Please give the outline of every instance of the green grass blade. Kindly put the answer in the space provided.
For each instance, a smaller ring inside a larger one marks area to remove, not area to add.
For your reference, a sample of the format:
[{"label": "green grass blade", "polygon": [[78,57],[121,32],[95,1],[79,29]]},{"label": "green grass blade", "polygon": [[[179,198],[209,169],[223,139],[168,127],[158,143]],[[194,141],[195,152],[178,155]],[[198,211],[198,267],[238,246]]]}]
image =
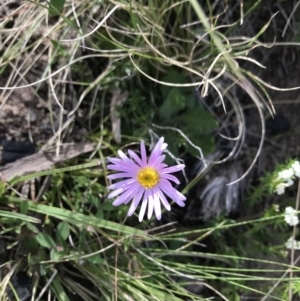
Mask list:
[{"label": "green grass blade", "polygon": [[29,174],[24,176],[18,177],[15,178],[10,181],[9,182],[10,185],[14,185],[20,182],[26,181],[31,179],[43,176],[52,175],[67,172],[74,171],[82,169],[84,169],[92,167],[99,166],[99,161],[94,161],[92,162],[78,165],[74,166],[70,166],[63,168],[50,169],[50,170],[43,171]]},{"label": "green grass blade", "polygon": [[118,232],[123,233],[145,237],[147,234],[146,232],[141,230],[106,220],[99,219],[93,216],[90,216],[60,208],[45,205],[41,204],[37,204],[32,202],[28,202],[28,209],[33,212],[40,213],[51,216],[70,223],[75,225],[79,227],[84,227],[91,226],[98,227]]},{"label": "green grass blade", "polygon": [[13,219],[19,219],[23,221],[35,223],[40,223],[40,220],[36,218],[22,214],[19,213],[6,211],[0,210],[0,217],[8,218]]}]

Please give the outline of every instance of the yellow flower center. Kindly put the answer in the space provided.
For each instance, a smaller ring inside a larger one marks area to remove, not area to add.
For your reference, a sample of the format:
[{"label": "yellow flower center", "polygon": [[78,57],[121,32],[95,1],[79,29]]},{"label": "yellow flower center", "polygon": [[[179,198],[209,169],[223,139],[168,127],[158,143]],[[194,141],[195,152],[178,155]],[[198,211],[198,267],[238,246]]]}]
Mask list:
[{"label": "yellow flower center", "polygon": [[138,172],[137,179],[140,184],[145,188],[147,189],[152,188],[158,184],[160,178],[158,173],[154,168],[150,167],[145,167]]}]

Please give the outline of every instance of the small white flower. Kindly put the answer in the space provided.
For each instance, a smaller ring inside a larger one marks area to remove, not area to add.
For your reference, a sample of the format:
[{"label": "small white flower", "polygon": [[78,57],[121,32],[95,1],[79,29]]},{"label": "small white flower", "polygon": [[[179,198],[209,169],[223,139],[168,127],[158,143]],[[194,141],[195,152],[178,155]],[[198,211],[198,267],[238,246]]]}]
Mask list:
[{"label": "small white flower", "polygon": [[275,190],[278,195],[280,195],[284,194],[285,190],[285,186],[286,187],[284,183],[279,183],[276,187],[276,189]]},{"label": "small white flower", "polygon": [[290,217],[285,217],[285,221],[291,226],[296,226],[299,222],[299,220],[297,216],[288,216]]},{"label": "small white flower", "polygon": [[292,180],[290,179],[294,176],[294,172],[293,168],[288,168],[290,169],[284,170],[278,173],[278,177],[283,180],[288,180],[286,181]]},{"label": "small white flower", "polygon": [[289,249],[299,250],[300,248],[300,242],[295,240],[291,237],[290,237],[285,244],[286,248]]},{"label": "small white flower", "polygon": [[286,183],[284,183],[285,187],[288,187],[293,185],[294,184],[294,180],[290,179],[289,180],[288,178]]},{"label": "small white flower", "polygon": [[280,208],[278,204],[273,204],[273,209],[275,212],[279,212],[280,210]]},{"label": "small white flower", "polygon": [[294,171],[295,176],[299,177],[300,179],[300,165],[299,161],[295,161],[292,166],[292,168]]},{"label": "small white flower", "polygon": [[294,226],[298,224],[299,222],[298,216],[297,215],[297,211],[293,208],[289,206],[285,208],[285,217],[284,217],[286,224],[287,222],[290,226]]}]

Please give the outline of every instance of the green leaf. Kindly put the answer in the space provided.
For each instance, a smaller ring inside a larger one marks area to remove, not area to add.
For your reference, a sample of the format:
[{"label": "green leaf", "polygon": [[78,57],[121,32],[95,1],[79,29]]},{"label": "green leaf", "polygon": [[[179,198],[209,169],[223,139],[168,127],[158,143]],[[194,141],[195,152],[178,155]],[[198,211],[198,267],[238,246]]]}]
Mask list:
[{"label": "green leaf", "polygon": [[[29,263],[34,265],[38,264],[42,261],[44,261],[48,258],[48,254],[47,254],[45,249],[41,249],[43,250],[39,250],[39,252],[35,252],[36,255],[31,255],[33,254],[28,255]],[[41,265],[40,268],[41,270],[41,267],[44,265]],[[40,270],[41,271],[45,272],[46,271]],[[45,274],[46,273],[42,274],[45,275]],[[37,242],[36,243],[37,245]],[[38,246],[39,248],[39,245]]]},{"label": "green leaf", "polygon": [[[186,77],[182,74],[184,73],[180,73],[174,69],[170,69],[168,73],[165,77],[162,78],[162,81],[170,83],[179,84],[183,84],[187,82]],[[166,99],[171,89],[173,89],[173,87],[162,85],[161,84],[160,89],[164,98]],[[179,88],[182,94],[187,91],[190,91],[190,89],[179,87],[181,88]]]},{"label": "green leaf", "polygon": [[[190,140],[197,146],[201,148],[202,152],[205,154],[212,153],[215,149],[215,141],[214,136],[210,135],[201,135],[193,133],[194,134],[189,135]],[[199,150],[198,150],[190,145],[190,144],[186,142],[185,145],[187,149],[188,152],[194,156],[199,156]]]},{"label": "green leaf", "polygon": [[197,108],[192,110],[188,110],[177,117],[177,121],[180,123],[190,131],[199,134],[206,133],[217,129],[218,128],[218,124],[214,117],[211,114],[200,107]]},{"label": "green leaf", "polygon": [[35,253],[39,248],[40,250],[40,246],[37,241],[35,237],[25,237],[27,238],[22,241],[22,246],[30,253]]},{"label": "green leaf", "polygon": [[52,248],[50,252],[50,257],[52,261],[56,261],[56,262],[60,260],[62,256],[61,255],[55,248]]},{"label": "green leaf", "polygon": [[63,8],[66,1],[67,0],[50,0],[49,7],[49,14],[50,16],[54,16],[59,15]]},{"label": "green leaf", "polygon": [[167,121],[171,119],[173,116],[186,107],[185,102],[185,97],[180,93],[179,89],[173,88],[175,89],[171,89],[166,98],[163,104],[160,108],[159,111],[161,118]]},{"label": "green leaf", "polygon": [[27,202],[21,202],[20,205],[20,213],[26,215],[27,215],[28,211],[28,206]]},{"label": "green leaf", "polygon": [[34,233],[37,234],[40,232],[38,228],[32,224],[30,223],[26,223],[27,228]]},{"label": "green leaf", "polygon": [[40,232],[40,233],[37,234],[36,237],[37,242],[42,246],[46,248],[51,248],[56,247],[56,245],[54,241],[48,234]]},{"label": "green leaf", "polygon": [[97,214],[96,212],[95,217],[99,219],[103,219],[104,215],[104,213],[102,209],[98,209]]},{"label": "green leaf", "polygon": [[90,193],[87,197],[87,203],[94,205],[96,208],[99,208],[99,203],[100,205],[99,198],[100,197],[97,197],[91,194]]},{"label": "green leaf", "polygon": [[6,189],[7,184],[1,181],[0,182],[0,196],[1,196],[5,195]]},{"label": "green leaf", "polygon": [[[168,144],[168,149],[172,155],[176,158],[180,157],[179,156],[178,149],[179,137],[178,133],[174,133],[174,131],[167,131],[162,134],[163,135],[164,135],[166,143]],[[173,165],[175,160],[168,155],[167,154],[165,161],[163,162],[169,165]]]},{"label": "green leaf", "polygon": [[[51,287],[56,296],[57,300],[60,301],[70,301],[66,292],[65,291],[63,286],[62,286],[60,277],[56,276],[58,277],[54,277],[53,281],[51,283]],[[49,272],[48,275],[50,277],[52,276]]]},{"label": "green leaf", "polygon": [[66,240],[69,235],[70,231],[70,227],[68,223],[64,222],[60,222],[58,225],[57,230],[59,234],[62,239]]},{"label": "green leaf", "polygon": [[112,205],[112,202],[108,200],[105,200],[101,206],[101,208],[103,211],[107,211],[108,212],[113,210],[117,208],[116,207]]}]

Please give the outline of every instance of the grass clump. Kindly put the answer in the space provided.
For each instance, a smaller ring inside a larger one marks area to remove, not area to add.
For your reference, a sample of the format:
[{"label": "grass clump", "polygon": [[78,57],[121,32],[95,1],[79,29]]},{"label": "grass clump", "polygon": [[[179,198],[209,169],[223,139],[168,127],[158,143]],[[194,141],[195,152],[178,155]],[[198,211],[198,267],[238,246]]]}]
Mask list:
[{"label": "grass clump", "polygon": [[[35,110],[37,119],[23,118],[27,123],[20,123],[19,128],[26,127],[26,138],[37,144],[42,151],[55,151],[59,156],[62,144],[91,141],[96,144],[91,155],[61,161],[51,169],[3,180],[1,187],[0,212],[0,234],[7,245],[1,256],[0,300],[6,300],[10,288],[14,295],[19,293],[13,284],[13,277],[23,270],[30,276],[31,300],[87,301],[92,300],[146,300],[209,300],[212,296],[219,300],[238,300],[253,296],[263,299],[292,300],[292,294],[298,294],[297,261],[292,248],[291,262],[287,260],[287,250],[283,243],[287,240],[288,225],[284,221],[284,211],[272,201],[274,189],[274,174],[265,176],[248,194],[244,209],[251,210],[262,200],[270,199],[265,207],[254,216],[245,215],[236,219],[222,214],[193,226],[181,223],[180,211],[176,207],[160,224],[153,220],[138,223],[136,217],[127,218],[127,206],[114,207],[107,197],[109,184],[105,158],[115,156],[119,149],[137,148],[137,141],[145,140],[148,146],[163,135],[169,146],[166,163],[185,162],[187,167],[179,188],[189,198],[196,198],[192,189],[206,177],[202,172],[196,175],[192,167],[199,159],[204,161],[206,175],[210,174],[211,166],[207,156],[219,150],[226,140],[226,146],[214,160],[226,165],[240,156],[246,168],[236,183],[251,176],[262,149],[265,136],[265,111],[272,115],[275,111],[268,90],[283,90],[263,81],[257,70],[264,67],[257,58],[257,51],[264,51],[277,43],[264,42],[276,17],[275,11],[255,24],[251,18],[266,6],[260,1],[237,2],[234,6],[226,2],[153,0],[147,2],[141,1],[52,1],[45,3],[34,1],[23,1],[14,6],[8,1],[1,5],[4,13],[0,27],[2,42],[0,65],[1,106],[7,108],[19,102],[24,104],[24,110]],[[258,141],[247,155],[243,157],[248,132],[244,106],[256,107],[259,126]],[[297,16],[292,15],[288,22],[297,21]],[[250,34],[241,33],[248,25]],[[295,226],[292,238],[298,238]]]}]

